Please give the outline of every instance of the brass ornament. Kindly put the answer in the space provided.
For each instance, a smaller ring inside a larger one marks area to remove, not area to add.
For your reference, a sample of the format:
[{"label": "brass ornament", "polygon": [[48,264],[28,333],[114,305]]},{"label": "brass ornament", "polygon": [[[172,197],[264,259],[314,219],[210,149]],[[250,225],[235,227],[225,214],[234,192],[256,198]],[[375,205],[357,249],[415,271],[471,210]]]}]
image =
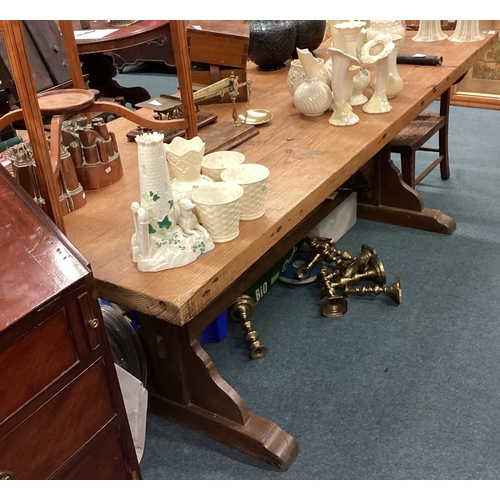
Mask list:
[{"label": "brass ornament", "polygon": [[[321,294],[327,298],[322,305],[322,315],[329,317],[336,317],[344,315],[347,311],[347,303],[346,296],[371,294],[378,295],[382,293],[389,294],[399,305],[402,300],[402,290],[399,276],[392,285],[386,286],[386,274],[384,266],[375,249],[363,243],[358,257],[354,257],[346,251],[337,249],[335,241],[325,238],[314,238],[306,237],[304,241],[314,252],[309,262],[298,268],[297,275],[299,279],[304,279],[309,277],[312,268],[319,263],[324,262],[326,266],[317,273],[317,281]],[[357,282],[372,281],[375,286],[358,285]]]}]

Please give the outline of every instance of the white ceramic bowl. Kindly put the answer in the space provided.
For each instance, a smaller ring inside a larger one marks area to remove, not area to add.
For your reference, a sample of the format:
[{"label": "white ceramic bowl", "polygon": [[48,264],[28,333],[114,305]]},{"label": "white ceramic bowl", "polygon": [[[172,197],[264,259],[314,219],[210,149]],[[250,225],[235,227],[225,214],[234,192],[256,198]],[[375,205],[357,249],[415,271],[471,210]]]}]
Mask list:
[{"label": "white ceramic bowl", "polygon": [[230,166],[241,164],[245,160],[245,156],[241,153],[236,151],[219,151],[205,155],[202,160],[202,173],[215,181],[221,181],[220,173]]}]

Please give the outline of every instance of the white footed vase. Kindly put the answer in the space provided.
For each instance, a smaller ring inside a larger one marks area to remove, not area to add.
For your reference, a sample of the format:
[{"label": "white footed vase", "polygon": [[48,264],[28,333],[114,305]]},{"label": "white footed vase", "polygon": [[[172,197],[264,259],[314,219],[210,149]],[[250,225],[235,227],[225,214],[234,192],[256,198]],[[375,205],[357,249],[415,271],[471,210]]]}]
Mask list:
[{"label": "white footed vase", "polygon": [[363,21],[355,21],[351,20],[336,24],[334,27],[340,34],[343,38],[345,47],[344,52],[358,59],[358,63],[359,68],[357,73],[353,78],[353,91],[351,97],[348,101],[351,106],[361,105],[367,102],[368,98],[363,93],[370,83],[370,76],[368,71],[360,66],[359,60],[361,49],[364,43],[364,29],[367,24]]},{"label": "white footed vase", "polygon": [[134,220],[135,232],[131,239],[132,260],[137,263],[138,269],[145,272],[153,272],[185,265],[191,263],[204,253],[213,249],[214,244],[208,233],[198,222],[193,212],[194,205],[187,199],[182,199],[177,217],[176,204],[168,172],[163,141],[163,134],[154,132],[137,136],[140,195],[140,202],[132,202],[131,207]]},{"label": "white footed vase", "polygon": [[[329,47],[328,50],[329,55],[332,61],[332,85],[334,100],[334,109],[329,121],[330,124],[336,126],[347,126],[354,125],[359,122],[359,118],[353,111],[351,106],[348,101],[352,87],[352,73],[348,72],[352,66],[355,66],[354,72],[359,69],[358,63],[358,59],[338,49]],[[351,82],[349,85],[349,79]]]},{"label": "white footed vase", "polygon": [[454,33],[449,37],[449,41],[454,42],[472,42],[482,40],[484,39],[484,35],[481,32],[479,28],[479,20],[457,20],[456,27]]},{"label": "white footed vase", "polygon": [[397,57],[400,51],[401,46],[404,40],[400,35],[395,34],[391,34],[392,38],[395,48],[391,52],[388,57],[388,78],[386,86],[386,94],[389,100],[390,99],[396,96],[403,88],[404,84],[402,79],[398,72],[397,61]]},{"label": "white footed vase", "polygon": [[430,42],[442,40],[449,38],[447,34],[443,33],[440,20],[419,20],[419,28],[417,34],[412,39],[413,41],[422,42]]},{"label": "white footed vase", "polygon": [[362,108],[364,112],[372,114],[385,113],[390,112],[392,107],[388,100],[386,91],[389,72],[389,65],[388,56],[395,48],[391,34],[378,34],[375,38],[367,42],[362,48],[361,59],[365,65],[375,65],[376,77],[374,80],[373,93],[369,100]]},{"label": "white footed vase", "polygon": [[182,137],[175,137],[169,144],[165,144],[164,147],[167,159],[175,175],[172,184],[173,191],[177,194],[179,199],[183,195],[189,195],[190,192],[202,185],[213,182],[210,178],[201,174],[202,162],[206,145],[198,135],[188,140]]},{"label": "white footed vase", "polygon": [[299,59],[304,69],[305,75],[305,80],[296,89],[293,98],[294,105],[300,112],[307,116],[319,116],[329,109],[332,102],[332,91],[328,85],[319,78],[319,63],[313,55],[308,49],[297,49]]}]

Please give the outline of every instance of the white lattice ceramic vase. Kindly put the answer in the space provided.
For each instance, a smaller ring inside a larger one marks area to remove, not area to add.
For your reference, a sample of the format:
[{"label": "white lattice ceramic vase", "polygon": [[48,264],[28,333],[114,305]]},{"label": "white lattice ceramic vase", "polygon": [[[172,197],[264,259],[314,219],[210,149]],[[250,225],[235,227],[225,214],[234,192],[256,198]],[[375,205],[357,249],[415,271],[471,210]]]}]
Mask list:
[{"label": "white lattice ceramic vase", "polygon": [[189,196],[192,191],[202,185],[213,182],[209,177],[201,174],[202,164],[205,148],[205,144],[198,135],[189,140],[182,137],[175,137],[169,145],[165,144],[164,147],[167,159],[175,175],[172,184],[173,191],[179,194],[179,199],[184,195]]}]

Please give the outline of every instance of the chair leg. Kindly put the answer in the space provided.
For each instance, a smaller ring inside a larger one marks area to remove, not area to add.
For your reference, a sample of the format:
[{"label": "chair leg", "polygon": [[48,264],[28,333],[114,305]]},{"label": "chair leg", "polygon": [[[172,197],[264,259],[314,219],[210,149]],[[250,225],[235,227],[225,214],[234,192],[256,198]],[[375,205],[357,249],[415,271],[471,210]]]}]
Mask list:
[{"label": "chair leg", "polygon": [[406,184],[412,188],[416,187],[415,186],[415,152],[412,151],[408,154],[401,154],[401,172],[403,180]]},{"label": "chair leg", "polygon": [[441,178],[444,180],[448,180],[450,177],[450,173],[448,151],[448,127],[446,123],[445,126],[440,129],[439,134],[439,154],[443,156],[443,158],[440,163],[440,168]]},{"label": "chair leg", "polygon": [[449,179],[450,173],[448,151],[448,132],[449,112],[451,93],[450,88],[441,95],[440,101],[440,115],[446,117],[444,126],[439,131],[439,154],[443,156],[443,159],[440,164],[441,179],[445,180]]}]

